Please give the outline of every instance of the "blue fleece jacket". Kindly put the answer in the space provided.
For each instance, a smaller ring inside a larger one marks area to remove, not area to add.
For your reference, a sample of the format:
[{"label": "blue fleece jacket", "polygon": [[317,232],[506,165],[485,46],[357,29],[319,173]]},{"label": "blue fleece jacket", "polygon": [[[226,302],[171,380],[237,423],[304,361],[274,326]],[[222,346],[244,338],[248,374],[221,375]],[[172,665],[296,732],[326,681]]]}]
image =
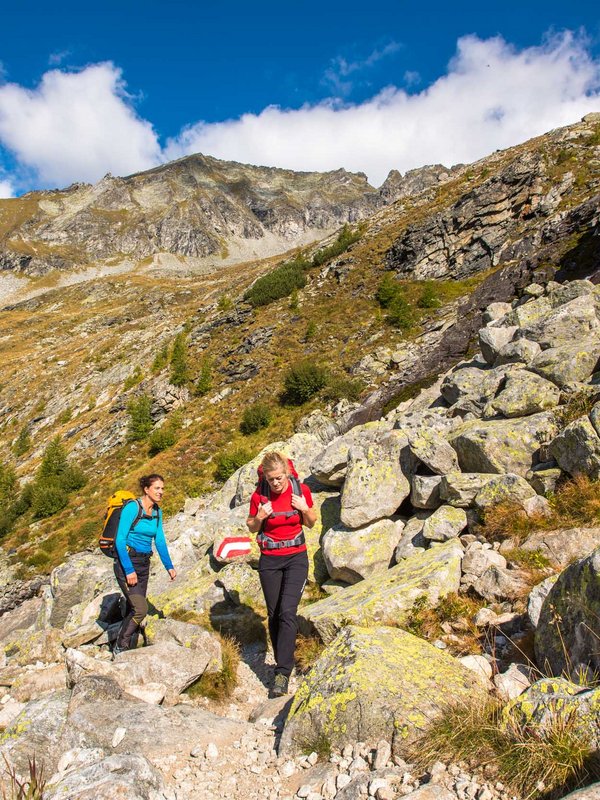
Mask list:
[{"label": "blue fleece jacket", "polygon": [[139,552],[146,553],[152,553],[152,542],[154,539],[157,552],[166,570],[174,569],[169,554],[162,524],[162,513],[160,509],[154,508],[150,517],[144,513],[132,530],[132,526],[138,513],[140,501],[130,502],[125,505],[121,513],[115,543],[119,559],[126,575],[135,571],[128,552],[128,546]]}]

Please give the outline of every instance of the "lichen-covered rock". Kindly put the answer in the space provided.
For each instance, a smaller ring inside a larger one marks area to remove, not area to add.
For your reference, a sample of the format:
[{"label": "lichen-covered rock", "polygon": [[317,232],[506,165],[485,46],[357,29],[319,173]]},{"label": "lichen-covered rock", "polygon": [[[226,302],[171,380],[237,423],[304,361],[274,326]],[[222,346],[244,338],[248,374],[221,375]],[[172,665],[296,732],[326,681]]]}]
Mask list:
[{"label": "lichen-covered rock", "polygon": [[534,324],[538,321],[545,318],[552,310],[552,306],[548,298],[544,296],[517,306],[509,312],[497,323],[504,326],[511,325],[515,325],[521,328],[525,328]]},{"label": "lichen-covered rock", "polygon": [[157,645],[169,642],[192,650],[199,649],[209,653],[213,662],[218,663],[221,656],[220,644],[215,635],[209,631],[197,625],[168,618],[151,617],[146,622],[146,634],[149,645]]},{"label": "lichen-covered rock", "polygon": [[568,723],[574,726],[588,741],[593,752],[600,749],[600,688],[582,690],[581,686],[560,678],[544,678],[533,684],[504,708],[502,717],[504,724],[511,724],[520,729],[535,730],[540,737],[549,732],[558,725]]},{"label": "lichen-covered rock", "polygon": [[598,645],[598,621],[600,617],[600,547],[588,556],[570,565],[562,572],[543,603],[535,636],[535,650],[537,663],[554,675],[575,674],[582,664],[594,672],[600,672],[600,649]]},{"label": "lichen-covered rock", "polygon": [[342,627],[349,622],[360,625],[384,622],[392,619],[398,624],[406,617],[417,597],[424,596],[433,607],[440,598],[448,593],[457,592],[460,585],[460,567],[463,551],[459,541],[455,539],[406,559],[383,573],[374,575],[334,595],[319,601],[300,610],[302,625],[307,630],[314,628],[325,642],[331,641]]},{"label": "lichen-covered rock", "polygon": [[65,728],[69,699],[69,692],[65,690],[29,702],[7,729],[0,734],[0,756],[6,758],[22,776],[29,775],[29,760],[34,752],[39,762],[43,761],[46,771],[53,772],[64,749],[60,741]]},{"label": "lichen-covered rock", "polygon": [[494,363],[494,367],[510,364],[522,364],[529,365],[533,360],[541,351],[540,345],[536,342],[523,338],[519,338],[508,343],[501,348]]},{"label": "lichen-covered rock", "polygon": [[401,468],[401,453],[407,446],[407,437],[398,431],[392,431],[377,442],[364,448],[354,447],[350,452],[347,472],[341,499],[341,522],[349,528],[360,528],[380,518],[392,516],[410,492],[410,483]]},{"label": "lichen-covered rock", "polygon": [[550,453],[561,469],[573,476],[583,474],[594,480],[600,479],[600,438],[587,417],[583,417],[572,422],[551,441],[550,448]]},{"label": "lichen-covered rock", "polygon": [[[522,335],[526,338],[538,342],[543,349],[554,347],[561,344],[584,339],[588,337],[600,327],[600,323],[596,314],[595,299],[593,295],[588,293],[577,297],[552,309],[535,320],[522,321],[520,325]],[[533,302],[540,303],[544,298]]]},{"label": "lichen-covered rock", "polygon": [[502,555],[491,548],[491,546],[484,547],[482,543],[477,541],[468,545],[466,549],[462,564],[463,575],[468,575],[469,577],[476,578],[484,574],[490,566],[497,566],[505,568],[507,564],[506,559]]},{"label": "lichen-covered rock", "polygon": [[506,418],[520,417],[538,413],[553,408],[558,405],[560,397],[560,390],[555,384],[530,371],[524,369],[515,371],[507,376],[506,383],[503,389],[488,404],[484,410],[483,418],[500,415]]},{"label": "lichen-covered rock", "polygon": [[479,491],[473,501],[476,508],[481,511],[489,507],[508,500],[517,503],[521,503],[529,498],[536,496],[535,491],[524,478],[518,475],[508,473],[503,475],[493,476]]},{"label": "lichen-covered rock", "polygon": [[103,594],[114,589],[116,583],[114,575],[112,561],[100,553],[87,553],[83,552],[73,556],[52,571],[51,576],[51,586],[54,600],[50,618],[51,624],[55,627],[62,627],[66,620],[72,606],[80,603],[84,600],[90,601],[99,594]]},{"label": "lichen-covered rock", "polygon": [[48,618],[48,605],[43,597],[33,597],[25,601],[14,608],[0,615],[0,645],[5,646],[10,643],[44,628]]},{"label": "lichen-covered rock", "polygon": [[62,645],[62,632],[57,629],[48,629],[25,635],[5,646],[4,651],[10,662],[22,666],[38,662],[49,663],[61,661],[64,654],[64,649]]},{"label": "lichen-covered rock", "polygon": [[526,574],[520,570],[503,568],[497,565],[491,565],[472,585],[475,591],[482,597],[490,602],[494,602],[506,600],[514,600],[526,595],[529,589],[529,585]]},{"label": "lichen-covered rock", "polygon": [[[91,800],[90,787],[93,787],[93,800],[115,800],[115,798],[127,798],[127,800],[164,800],[166,790],[163,778],[159,770],[152,766],[143,755],[134,753],[125,753],[103,757],[97,757],[82,765],[74,764],[63,774],[59,774],[58,779],[48,786],[44,792],[44,798],[48,800]],[[103,753],[97,750],[90,752]]]},{"label": "lichen-covered rock", "polygon": [[502,318],[512,310],[511,304],[506,302],[494,302],[488,305],[484,313],[483,318],[484,323],[488,324]]},{"label": "lichen-covered rock", "polygon": [[496,674],[493,679],[494,684],[498,695],[500,699],[506,702],[512,700],[521,695],[524,690],[528,688],[531,684],[529,677],[529,669],[521,664],[512,663],[505,672]]},{"label": "lichen-covered rock", "polygon": [[257,564],[260,553],[255,535],[250,535],[246,523],[249,509],[248,505],[244,504],[232,509],[229,513],[224,512],[213,527],[213,545],[212,552],[215,559],[222,564],[241,562]]},{"label": "lichen-covered rock", "polygon": [[343,747],[346,743],[360,741],[374,746],[381,738],[393,742],[395,754],[401,755],[405,749],[440,712],[450,696],[458,700],[472,697],[474,690],[472,673],[453,658],[441,652],[425,641],[397,628],[365,628],[350,626],[343,629],[322,655],[298,688],[287,719],[280,747],[285,752],[299,752],[318,737],[327,738],[334,747]]},{"label": "lichen-covered rock", "polygon": [[442,480],[442,476],[437,475],[431,476],[413,475],[411,478],[411,503],[414,508],[426,510],[430,509],[434,509],[440,506],[442,502],[440,495],[440,484]]},{"label": "lichen-covered rock", "polygon": [[438,542],[444,542],[450,539],[457,537],[467,525],[467,516],[464,509],[448,505],[444,505],[435,510],[431,516],[426,520],[423,529],[423,535],[425,539]]},{"label": "lichen-covered rock", "polygon": [[458,461],[457,454],[448,442],[433,428],[424,428],[408,434],[409,447],[414,457],[424,464],[435,474],[441,475],[458,469]]},{"label": "lichen-covered rock", "polygon": [[562,474],[562,470],[557,467],[547,467],[540,469],[542,465],[538,465],[538,467],[533,469],[527,473],[525,477],[537,494],[545,496],[555,491],[559,480]]},{"label": "lichen-covered rock", "polygon": [[460,364],[445,376],[441,386],[441,394],[449,405],[459,404],[462,410],[478,414],[497,393],[507,374],[514,369],[513,364],[491,369],[483,364],[471,366],[474,362],[467,362],[464,364]]},{"label": "lichen-covered rock", "polygon": [[564,568],[574,561],[582,558],[592,553],[596,548],[600,547],[600,527],[578,527],[562,529],[536,531],[528,536],[519,547],[526,551],[536,553],[549,560],[556,567]]},{"label": "lichen-covered rock", "polygon": [[532,371],[561,387],[571,383],[587,380],[596,369],[600,355],[600,337],[579,339],[574,337],[558,346],[549,348],[539,353],[531,362],[528,368]]},{"label": "lichen-covered rock", "polygon": [[341,501],[339,493],[330,491],[313,493],[313,506],[317,515],[316,523],[311,529],[304,527],[304,533],[306,541],[309,564],[308,582],[321,585],[329,577],[323,556],[322,541],[324,532],[340,524]]},{"label": "lichen-covered rock", "polygon": [[77,650],[71,649],[67,651],[65,659],[68,673],[68,684],[72,687],[83,677],[90,674],[99,674],[114,678],[125,691],[134,686],[142,686],[159,683],[166,687],[168,696],[173,700],[205,672],[218,672],[221,668],[221,658],[220,645],[215,636],[208,639],[194,639],[194,646],[181,646],[172,641],[166,641],[147,648],[141,648],[124,652],[113,662],[96,659]]},{"label": "lichen-covered rock", "polygon": [[465,508],[472,506],[475,497],[494,475],[489,473],[469,473],[453,472],[443,476],[440,485],[440,499],[445,503],[456,507]]},{"label": "lichen-covered rock", "polygon": [[490,326],[480,330],[478,336],[481,353],[488,364],[493,365],[501,349],[512,340],[515,333],[518,329],[517,326],[497,327]]},{"label": "lichen-covered rock", "polygon": [[166,616],[171,616],[174,612],[202,614],[209,610],[214,605],[226,599],[224,590],[215,584],[216,574],[209,570],[205,562],[198,562],[194,567],[171,583],[165,591],[154,594],[152,583],[149,587],[148,599],[157,610]]},{"label": "lichen-covered rock", "polygon": [[355,427],[343,435],[333,440],[325,449],[317,448],[318,455],[314,458],[310,465],[310,471],[319,482],[327,486],[341,486],[344,481],[348,462],[349,452],[352,447],[359,445],[364,447],[375,441],[392,428],[393,423],[383,420],[368,423]]},{"label": "lichen-covered rock", "polygon": [[42,696],[51,692],[57,692],[66,688],[66,678],[67,674],[65,664],[51,664],[42,669],[37,669],[29,671],[23,671],[12,684],[10,690],[11,696],[16,700],[24,703]]},{"label": "lichen-covered rock", "polygon": [[416,554],[425,550],[428,543],[425,539],[422,532],[425,521],[430,514],[426,512],[418,512],[407,521],[402,532],[402,535],[395,550],[394,557],[397,563]]},{"label": "lichen-covered rock", "polygon": [[526,417],[512,420],[502,420],[476,421],[464,423],[451,438],[450,442],[458,453],[461,469],[465,472],[513,473],[524,476],[538,460],[540,446],[552,440],[557,432],[556,420],[550,411]]},{"label": "lichen-covered rock", "polygon": [[538,624],[542,606],[551,588],[558,578],[558,575],[550,575],[533,588],[529,595],[527,606],[527,614],[533,628],[536,628]]},{"label": "lichen-covered rock", "polygon": [[324,534],[322,542],[323,555],[330,578],[352,584],[390,567],[395,548],[401,536],[404,525],[401,521],[383,519],[357,530],[349,529],[343,526],[331,529]]}]

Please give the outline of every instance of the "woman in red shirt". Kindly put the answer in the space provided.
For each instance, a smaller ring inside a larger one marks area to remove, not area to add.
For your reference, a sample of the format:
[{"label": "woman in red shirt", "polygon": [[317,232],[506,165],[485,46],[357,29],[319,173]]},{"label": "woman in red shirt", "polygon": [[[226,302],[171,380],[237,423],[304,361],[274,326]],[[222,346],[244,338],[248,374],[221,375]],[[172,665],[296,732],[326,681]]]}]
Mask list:
[{"label": "woman in red shirt", "polygon": [[292,478],[297,478],[290,461],[279,452],[273,451],[265,454],[261,463],[263,476],[269,486],[269,496],[262,494],[258,488],[251,497],[247,526],[252,533],[258,533],[257,539],[261,552],[259,563],[259,574],[267,608],[269,629],[276,664],[272,696],[282,696],[287,694],[289,677],[294,665],[294,655],[297,631],[297,608],[308,576],[308,556],[302,526],[313,527],[317,517],[313,504],[312,496],[307,486],[294,481],[302,493],[298,494],[293,491]]}]

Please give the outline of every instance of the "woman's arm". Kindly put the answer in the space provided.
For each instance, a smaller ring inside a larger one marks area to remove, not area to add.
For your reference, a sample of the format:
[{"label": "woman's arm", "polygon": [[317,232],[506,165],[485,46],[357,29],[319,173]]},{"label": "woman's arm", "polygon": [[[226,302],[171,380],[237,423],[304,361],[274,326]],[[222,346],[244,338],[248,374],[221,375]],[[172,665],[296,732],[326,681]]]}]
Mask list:
[{"label": "woman's arm", "polygon": [[[257,533],[260,529],[264,520],[268,518],[272,512],[272,505],[270,501],[264,504],[259,504],[255,515],[249,515],[246,521],[247,527],[251,533]],[[252,505],[251,507],[251,513],[252,511]]]},{"label": "woman's arm", "polygon": [[170,557],[162,523],[162,513],[160,509],[157,510],[158,518],[158,527],[155,539],[156,549],[163,565],[172,579],[176,576],[176,574]]}]

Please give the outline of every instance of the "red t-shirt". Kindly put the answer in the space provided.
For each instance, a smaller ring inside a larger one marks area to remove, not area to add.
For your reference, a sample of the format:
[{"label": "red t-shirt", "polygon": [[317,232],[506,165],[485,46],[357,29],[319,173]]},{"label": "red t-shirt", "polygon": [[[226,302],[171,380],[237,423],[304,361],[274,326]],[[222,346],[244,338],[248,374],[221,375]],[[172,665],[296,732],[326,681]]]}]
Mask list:
[{"label": "red t-shirt", "polygon": [[[269,517],[264,522],[262,532],[274,540],[279,541],[293,539],[302,531],[302,514],[298,512],[293,516],[287,517],[283,516]],[[271,504],[274,512],[282,512],[291,510],[292,485],[290,481],[286,490],[279,494],[271,490]],[[276,549],[260,549],[264,554],[286,556],[305,551],[306,543],[295,547],[287,547]],[[259,503],[267,503],[267,497],[261,495],[256,490],[251,497],[250,504],[249,516],[253,517],[257,514]],[[305,484],[301,483],[301,490],[309,508],[313,507],[313,500],[310,490]]]}]

